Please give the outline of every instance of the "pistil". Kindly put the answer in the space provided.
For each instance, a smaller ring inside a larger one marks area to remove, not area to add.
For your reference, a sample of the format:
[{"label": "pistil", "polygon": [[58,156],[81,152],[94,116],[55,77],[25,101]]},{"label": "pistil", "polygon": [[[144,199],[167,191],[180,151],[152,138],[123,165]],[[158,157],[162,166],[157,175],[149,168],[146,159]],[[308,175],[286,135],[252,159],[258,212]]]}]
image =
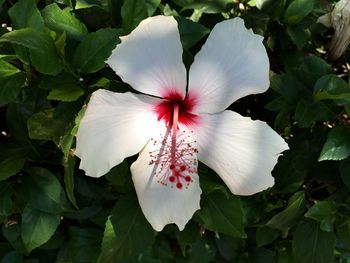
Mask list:
[{"label": "pistil", "polygon": [[[151,139],[156,150],[149,152],[151,160],[150,159],[149,165],[155,165],[153,172],[157,178],[159,183],[165,186],[169,185],[178,189],[186,189],[191,184],[193,174],[197,174],[197,162],[196,158],[198,151],[196,147],[196,142],[193,138],[193,131],[189,130],[187,126],[190,124],[195,125],[198,120],[198,116],[191,113],[192,108],[195,100],[186,98],[183,100],[181,96],[176,94],[171,94],[155,107],[159,122],[165,120],[166,130],[165,135],[161,135],[161,140],[155,140]],[[183,127],[179,128],[180,122]]]},{"label": "pistil", "polygon": [[171,164],[175,164],[176,160],[175,161],[176,151],[176,146],[177,142],[176,139],[178,126],[179,108],[179,107],[176,103],[174,106],[173,112],[172,125],[171,142]]}]

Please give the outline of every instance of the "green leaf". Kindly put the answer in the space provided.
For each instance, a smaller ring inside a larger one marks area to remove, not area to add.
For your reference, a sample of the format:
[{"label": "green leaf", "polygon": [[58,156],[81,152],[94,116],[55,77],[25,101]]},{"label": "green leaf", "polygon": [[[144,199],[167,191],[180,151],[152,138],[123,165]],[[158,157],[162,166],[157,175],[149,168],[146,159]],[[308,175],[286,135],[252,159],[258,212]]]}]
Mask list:
[{"label": "green leaf", "polygon": [[97,81],[90,85],[89,84],[89,88],[101,88],[108,89],[111,83],[111,80],[108,79],[104,77],[101,78],[97,80]]},{"label": "green leaf", "polygon": [[[9,242],[10,246],[10,247],[15,249],[23,254],[27,254],[28,252],[24,246],[21,236],[21,227],[17,220],[13,221],[9,220],[2,225],[2,234],[5,239]],[[13,224],[10,223],[15,223]]]},{"label": "green leaf", "polygon": [[222,191],[215,191],[207,195],[202,196],[202,203],[201,208],[198,212],[199,217],[203,223],[204,227],[212,231],[217,231],[226,234],[242,238],[246,237],[243,227],[243,218],[242,211],[239,198],[231,194],[228,198]]},{"label": "green leaf", "polygon": [[274,169],[275,177],[275,184],[274,188],[284,193],[293,193],[297,191],[301,186],[304,182],[306,175],[307,175],[311,165],[314,161],[315,157],[318,153],[311,141],[300,139],[296,142],[291,141],[291,149],[284,154],[279,160],[277,164]]},{"label": "green leaf", "polygon": [[[278,0],[277,1],[275,0],[256,0],[255,3],[256,7],[261,10],[267,12],[272,9],[275,4],[276,6],[276,2],[282,2]],[[251,0],[250,2],[252,2]]]},{"label": "green leaf", "polygon": [[19,45],[14,43],[13,42],[12,47],[15,52],[16,57],[24,64],[25,64],[28,69],[30,67],[27,65],[31,64],[30,53],[29,54],[29,49],[22,45]]},{"label": "green leaf", "polygon": [[5,61],[0,59],[0,106],[8,103],[16,101],[18,95],[21,89],[24,85],[25,79],[25,74],[22,73],[19,69],[15,67],[11,64]]},{"label": "green leaf", "polygon": [[101,1],[99,0],[76,0],[75,10],[76,9],[80,9],[89,8],[95,6],[101,6],[99,5]]},{"label": "green leaf", "polygon": [[50,213],[60,213],[65,205],[65,198],[63,189],[60,183],[56,177],[52,173],[45,169],[37,167],[33,167],[28,170],[30,175],[25,176],[23,185],[25,186],[24,190],[29,202],[34,208],[43,212]]},{"label": "green leaf", "polygon": [[28,140],[27,121],[28,115],[29,117],[32,113],[32,112],[29,106],[23,104],[13,103],[8,105],[7,110],[6,118],[8,127],[11,134],[16,141],[22,142],[28,145],[29,144],[30,146],[30,142]]},{"label": "green leaf", "polygon": [[216,253],[216,249],[215,245],[210,239],[202,237],[196,241],[191,248],[191,250],[188,261],[190,263],[196,263],[200,262],[203,263],[207,263],[211,262],[214,258]]},{"label": "green leaf", "polygon": [[[115,255],[114,255],[113,251],[109,251],[109,249],[113,249],[114,245],[117,241],[117,240],[112,223],[110,217],[109,217],[106,222],[105,227],[101,248],[101,252],[98,259],[97,263],[112,263],[114,259]],[[115,261],[116,263],[119,261]]]},{"label": "green leaf", "polygon": [[65,53],[66,41],[67,35],[65,31],[62,34],[56,37],[55,44],[58,53],[61,57],[65,57]]},{"label": "green leaf", "polygon": [[23,257],[19,252],[15,251],[12,251],[10,252],[3,256],[3,257],[0,262],[1,263],[22,263]]},{"label": "green leaf", "polygon": [[4,180],[16,174],[21,171],[25,163],[27,156],[27,151],[28,151],[27,147],[20,146],[11,144],[4,144],[0,147],[4,147],[0,153],[0,181]]},{"label": "green leaf", "polygon": [[272,217],[266,224],[269,227],[280,230],[284,235],[289,231],[290,227],[294,226],[302,216],[304,213],[306,209],[305,202],[305,197],[303,192],[297,192],[288,200],[288,205],[284,210],[277,214]]},{"label": "green leaf", "polygon": [[105,176],[105,178],[119,191],[117,192],[125,193],[130,192],[133,188],[133,184],[131,178],[130,169],[128,164],[126,160],[123,161],[123,162],[116,166],[111,169]]},{"label": "green leaf", "polygon": [[72,262],[96,262],[100,251],[101,242],[102,238],[102,232],[100,229],[92,228],[87,228],[69,227],[69,234],[70,238],[67,250],[68,258],[72,260]]},{"label": "green leaf", "polygon": [[38,210],[29,205],[27,205],[24,210],[22,214],[22,223],[21,234],[24,244],[26,248],[29,252],[47,242],[50,238],[55,232],[60,222],[60,216],[58,215],[46,213]]},{"label": "green leaf", "polygon": [[121,9],[122,25],[123,29],[123,33],[126,34],[130,33],[140,22],[148,16],[146,0],[126,0],[123,5]]},{"label": "green leaf", "polygon": [[307,128],[311,126],[315,121],[316,115],[317,113],[313,104],[314,103],[311,99],[303,98],[297,103],[296,107],[294,117],[295,120],[301,128]]},{"label": "green leaf", "polygon": [[15,67],[11,64],[1,59],[0,60],[0,79],[3,79],[11,76],[16,75],[16,74],[22,72],[17,68]]},{"label": "green leaf", "polygon": [[[339,247],[345,248],[345,252],[350,246],[350,233],[349,228],[350,230],[350,226],[349,222],[345,222],[336,226],[336,230],[337,238],[339,243],[338,247],[341,248]],[[346,219],[344,218],[346,220],[348,220],[347,216]]]},{"label": "green leaf", "polygon": [[350,103],[350,85],[347,83],[342,79],[335,75],[326,75],[322,77],[316,82],[316,83],[314,87],[314,96],[316,100],[335,100],[335,102],[341,104],[345,104]]},{"label": "green leaf", "polygon": [[218,240],[216,237],[215,241],[218,248],[218,250],[223,258],[230,262],[237,262],[237,260],[236,260],[238,256],[241,252],[241,248],[244,242],[244,240],[243,239],[235,238],[230,236],[222,235]]},{"label": "green leaf", "polygon": [[77,100],[80,97],[84,94],[84,90],[78,86],[77,85],[73,85],[71,86],[63,86],[59,89],[55,89],[51,90],[47,98],[51,100],[65,101],[68,102]]},{"label": "green leaf", "polygon": [[62,66],[54,43],[51,37],[42,31],[37,30],[32,28],[26,28],[24,29],[16,30],[5,34],[0,37],[0,42],[12,42],[10,43],[23,46],[29,49],[30,57],[33,65],[39,72],[50,75],[56,75],[62,70]]},{"label": "green leaf", "polygon": [[120,262],[129,257],[145,251],[148,247],[152,245],[155,239],[155,234],[152,228],[143,215],[135,194],[130,194],[120,198],[113,209],[110,220],[107,221],[100,257],[99,255],[98,263],[115,263]]},{"label": "green leaf", "polygon": [[279,234],[278,231],[269,227],[263,226],[264,227],[259,227],[256,232],[256,242],[258,247],[259,247],[270,244],[271,243],[278,238]]},{"label": "green leaf", "polygon": [[203,191],[203,193],[208,194],[214,191],[220,191],[225,194],[225,195],[228,199],[232,194],[220,181],[215,181],[210,179],[212,178],[203,176],[200,181],[200,186]]},{"label": "green leaf", "polygon": [[18,73],[11,76],[12,77],[2,78],[0,76],[0,106],[13,102],[16,102],[22,88],[25,84],[25,74],[21,73]]},{"label": "green leaf", "polygon": [[11,19],[14,29],[19,29],[23,28],[30,27],[38,29],[42,29],[44,26],[44,22],[39,10],[37,9],[36,2],[35,0],[20,0],[14,4],[9,10],[8,13]]},{"label": "green leaf", "polygon": [[275,254],[273,251],[260,247],[261,248],[257,248],[250,252],[248,258],[247,262],[260,263],[270,262],[274,262]]},{"label": "green leaf", "polygon": [[146,0],[146,3],[148,16],[152,16],[156,11],[161,2],[161,0]]},{"label": "green leaf", "polygon": [[60,131],[64,122],[61,121],[63,120],[56,119],[54,116],[54,109],[49,109],[42,112],[37,113],[33,115],[28,120],[28,126],[29,136],[31,139],[54,140],[56,139],[57,131]]},{"label": "green leaf", "polygon": [[340,173],[342,180],[348,189],[350,189],[350,156],[339,163],[339,167]]},{"label": "green leaf", "polygon": [[177,242],[181,249],[183,255],[185,256],[188,247],[191,246],[201,237],[198,225],[197,225],[191,221],[187,223],[183,231],[176,231],[175,234]]},{"label": "green leaf", "polygon": [[337,207],[335,202],[331,201],[320,201],[310,208],[305,215],[305,217],[314,219],[315,220],[320,222],[321,224],[320,226],[321,230],[328,232],[333,232],[333,225],[335,221],[337,213]]},{"label": "green leaf", "polygon": [[285,13],[285,20],[286,20],[288,24],[296,24],[300,22],[306,16],[313,11],[314,7],[314,0],[295,0],[291,2],[291,3],[288,7]]},{"label": "green leaf", "polygon": [[214,1],[200,0],[174,0],[174,2],[178,5],[183,7],[183,10],[191,9],[195,9],[195,10],[200,12],[212,14],[224,12],[228,12],[232,7],[233,3],[231,0],[218,0]]},{"label": "green leaf", "polygon": [[11,197],[13,192],[13,189],[10,183],[6,182],[0,182],[0,190],[1,194],[0,203],[0,223],[2,223],[5,218],[10,215],[11,215],[13,202],[12,201]]},{"label": "green leaf", "polygon": [[178,16],[174,18],[177,20],[182,44],[185,49],[189,49],[197,43],[206,35],[210,32],[210,30],[202,25],[180,16]]},{"label": "green leaf", "polygon": [[74,57],[74,63],[79,71],[83,73],[90,73],[97,72],[105,66],[105,60],[108,58],[118,42],[118,36],[120,31],[115,29],[101,29],[97,31],[86,36],[83,40],[78,46],[75,52]]},{"label": "green leaf", "polygon": [[[256,0],[256,6],[259,9],[264,12],[269,14],[271,17],[279,19],[282,13],[283,11],[284,13],[284,9],[286,2],[286,0]],[[248,2],[248,4],[254,4],[254,2],[255,0],[251,0],[253,1]]]},{"label": "green leaf", "polygon": [[53,140],[58,146],[63,147],[62,143],[63,138],[71,128],[70,125],[74,118],[76,112],[80,104],[61,103],[58,107],[45,110],[32,115],[28,120],[27,125],[30,138],[34,139],[45,140]]},{"label": "green leaf", "polygon": [[62,73],[54,77],[50,77],[48,76],[43,78],[39,85],[39,87],[43,89],[50,90],[50,92],[47,98],[49,99],[69,102],[76,100],[84,94],[84,90],[80,87],[78,83],[73,77],[73,76],[63,71]]},{"label": "green leaf", "polygon": [[74,140],[74,136],[69,132],[67,132],[67,133],[60,137],[59,142],[57,146],[61,149],[64,155],[64,157],[67,157],[70,153]]},{"label": "green leaf", "polygon": [[346,158],[350,155],[350,133],[348,129],[346,127],[342,126],[338,126],[334,128],[329,132],[329,133],[326,141],[319,156],[318,161],[331,160],[342,160]]},{"label": "green leaf", "polygon": [[291,39],[298,48],[298,49],[302,49],[306,44],[310,34],[310,32],[302,26],[288,26],[287,28],[287,32]]},{"label": "green leaf", "polygon": [[78,207],[74,194],[74,176],[75,160],[76,160],[75,156],[71,156],[70,154],[66,156],[68,157],[64,157],[64,163],[63,161],[64,169],[64,180],[67,196],[70,202],[77,208],[79,208]]},{"label": "green leaf", "polygon": [[298,61],[300,65],[298,71],[298,75],[301,80],[308,86],[314,86],[317,80],[325,75],[330,74],[334,74],[334,71],[331,65],[329,65],[326,61],[319,57],[311,55],[312,56],[307,56],[303,57]]},{"label": "green leaf", "polygon": [[297,228],[294,234],[293,241],[293,250],[294,258],[295,262],[302,263],[311,263],[309,262],[326,263],[333,262],[333,258],[335,241],[335,237],[334,233],[327,232],[320,230],[318,222],[308,221],[301,223]]},{"label": "green leaf", "polygon": [[76,134],[77,134],[81,119],[82,119],[84,115],[86,110],[86,106],[83,106],[78,113],[75,118],[74,122],[74,126],[71,131],[71,135],[76,136]]},{"label": "green leaf", "polygon": [[44,19],[46,26],[55,31],[59,33],[67,32],[68,37],[80,41],[88,32],[86,26],[79,20],[74,16],[72,14],[68,9],[61,10],[57,4],[53,3],[45,7],[42,11],[42,15]]}]

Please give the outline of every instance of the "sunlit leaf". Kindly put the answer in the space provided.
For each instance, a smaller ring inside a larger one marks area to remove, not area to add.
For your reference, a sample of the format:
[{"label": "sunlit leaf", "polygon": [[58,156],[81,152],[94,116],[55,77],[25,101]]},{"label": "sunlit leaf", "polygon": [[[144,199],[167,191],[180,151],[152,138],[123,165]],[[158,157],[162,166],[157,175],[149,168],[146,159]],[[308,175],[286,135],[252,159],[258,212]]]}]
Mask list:
[{"label": "sunlit leaf", "polygon": [[39,72],[50,75],[55,75],[59,73],[62,69],[62,65],[52,38],[48,35],[42,31],[37,30],[32,28],[26,28],[24,29],[16,30],[5,34],[0,37],[0,42],[9,42],[28,48],[29,50],[31,61],[33,65]]},{"label": "sunlit leaf", "polygon": [[88,32],[87,28],[82,22],[72,15],[72,13],[67,9],[61,10],[57,4],[53,3],[53,4],[46,6],[42,11],[42,13],[46,26],[55,31],[60,33],[65,32],[67,33],[68,37],[70,37],[77,40],[81,40]]},{"label": "sunlit leaf", "polygon": [[286,21],[290,24],[296,24],[298,23],[305,17],[310,13],[311,13],[314,7],[314,0],[295,0],[290,3],[285,13],[285,17]]},{"label": "sunlit leaf", "polygon": [[350,134],[349,130],[345,127],[341,126],[338,126],[334,128],[329,132],[328,137],[323,147],[319,157],[318,159],[319,161],[330,160],[340,160],[344,159],[350,155]]},{"label": "sunlit leaf", "polygon": [[119,31],[115,29],[101,29],[97,31],[86,36],[78,46],[74,55],[74,62],[78,70],[84,73],[92,73],[97,71],[101,69],[105,66],[105,61],[110,55],[119,40],[118,39]]}]

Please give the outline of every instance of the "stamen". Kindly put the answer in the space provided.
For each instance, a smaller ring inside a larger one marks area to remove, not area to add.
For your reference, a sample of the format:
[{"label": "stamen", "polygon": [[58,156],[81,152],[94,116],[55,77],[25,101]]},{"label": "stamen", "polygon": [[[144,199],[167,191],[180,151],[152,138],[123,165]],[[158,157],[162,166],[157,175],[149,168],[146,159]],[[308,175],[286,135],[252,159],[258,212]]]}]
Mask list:
[{"label": "stamen", "polygon": [[157,182],[164,186],[170,185],[171,188],[186,189],[193,180],[193,176],[197,173],[197,156],[198,150],[195,146],[196,142],[193,138],[193,132],[186,130],[179,131],[179,127],[176,123],[177,115],[175,108],[172,125],[168,126],[165,136],[161,135],[161,141],[156,141],[152,139],[155,150],[148,153],[151,159],[149,163],[151,165],[155,165],[154,175],[157,179]]}]

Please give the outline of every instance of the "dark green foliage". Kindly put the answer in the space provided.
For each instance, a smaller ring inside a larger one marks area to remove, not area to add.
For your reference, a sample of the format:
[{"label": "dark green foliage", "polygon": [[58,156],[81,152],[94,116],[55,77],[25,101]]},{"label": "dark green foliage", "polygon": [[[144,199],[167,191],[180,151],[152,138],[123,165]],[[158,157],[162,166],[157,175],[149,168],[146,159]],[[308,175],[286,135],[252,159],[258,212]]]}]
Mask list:
[{"label": "dark green foliage", "polygon": [[[329,61],[327,53],[333,32],[315,21],[338,1],[290,0],[221,0],[215,1],[193,0],[0,0],[0,97],[0,263],[92,263],[145,262],[149,263],[178,262],[325,263],[350,261],[350,123],[349,49],[338,61]],[[79,167],[79,159],[74,156],[75,135],[90,95],[95,89],[104,88],[119,92],[131,91],[105,63],[122,35],[128,34],[145,18],[158,14],[175,15],[184,49],[184,61],[188,67],[215,23],[240,15],[253,31],[263,36],[270,61],[271,88],[266,93],[242,99],[230,106],[241,114],[264,120],[285,138],[290,148],[280,159],[272,173],[275,178],[275,187],[252,196],[234,196],[213,171],[200,164],[199,173],[202,192],[201,208],[181,233],[174,225],[167,225],[162,232],[156,233],[145,219],[137,201],[129,168],[135,157],[130,157],[99,179],[86,177]]]}]

